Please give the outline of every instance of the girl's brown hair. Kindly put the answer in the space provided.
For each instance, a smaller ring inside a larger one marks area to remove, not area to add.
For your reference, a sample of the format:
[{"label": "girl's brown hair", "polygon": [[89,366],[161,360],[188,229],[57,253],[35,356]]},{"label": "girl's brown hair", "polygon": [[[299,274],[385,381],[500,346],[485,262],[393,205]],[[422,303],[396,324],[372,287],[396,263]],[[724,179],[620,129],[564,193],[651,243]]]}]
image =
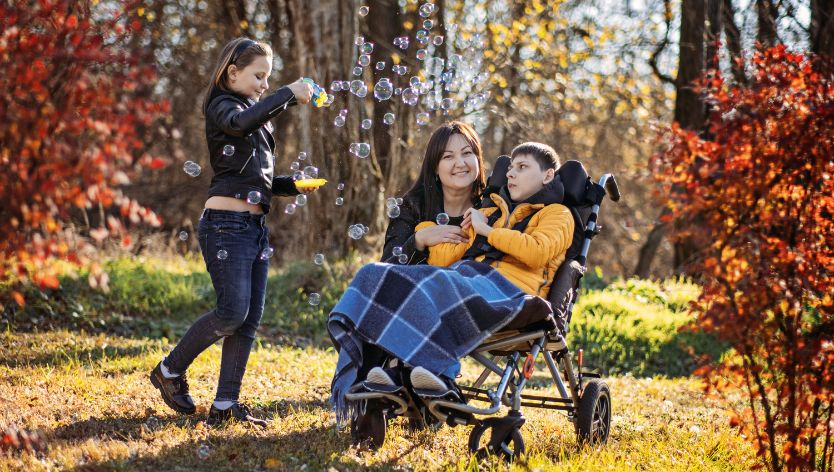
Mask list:
[{"label": "girl's brown hair", "polygon": [[442,125],[434,131],[427,145],[419,177],[412,188],[405,194],[419,210],[421,219],[428,219],[433,220],[435,215],[443,209],[443,199],[442,186],[437,176],[437,168],[444,153],[449,140],[454,134],[460,134],[472,149],[473,153],[477,156],[479,175],[472,185],[472,203],[476,204],[479,200],[482,193],[486,187],[486,179],[481,144],[476,131],[468,124],[458,121],[452,121]]},{"label": "girl's brown hair", "polygon": [[271,47],[267,44],[244,37],[238,37],[228,42],[224,47],[217,62],[214,67],[210,77],[210,81],[204,95],[203,106],[203,112],[205,113],[212,97],[213,92],[217,89],[227,91],[231,91],[227,82],[228,76],[228,70],[230,65],[234,65],[239,69],[243,69],[252,63],[257,57],[264,56],[272,57],[273,53]]}]

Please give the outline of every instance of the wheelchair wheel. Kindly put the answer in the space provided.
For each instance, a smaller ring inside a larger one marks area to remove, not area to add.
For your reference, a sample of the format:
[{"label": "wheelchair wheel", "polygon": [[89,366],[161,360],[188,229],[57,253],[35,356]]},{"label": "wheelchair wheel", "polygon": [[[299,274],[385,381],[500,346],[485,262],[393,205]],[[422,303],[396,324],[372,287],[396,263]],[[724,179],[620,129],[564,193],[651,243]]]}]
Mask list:
[{"label": "wheelchair wheel", "polygon": [[606,444],[610,430],[611,408],[610,390],[606,383],[596,379],[592,379],[586,384],[580,399],[576,419],[576,428],[580,442],[590,444]]},{"label": "wheelchair wheel", "polygon": [[477,460],[481,460],[486,458],[490,455],[497,455],[507,462],[511,461],[525,452],[525,445],[519,428],[513,428],[499,446],[493,450],[489,449],[489,437],[482,443],[482,438],[485,432],[491,429],[489,425],[479,424],[475,426],[470,434],[468,445],[469,452],[476,455]]},{"label": "wheelchair wheel", "polygon": [[350,429],[353,442],[357,444],[368,442],[371,449],[377,450],[384,444],[387,426],[387,419],[384,411],[372,404],[368,404],[365,413],[358,413],[356,417],[351,420],[351,425]]}]

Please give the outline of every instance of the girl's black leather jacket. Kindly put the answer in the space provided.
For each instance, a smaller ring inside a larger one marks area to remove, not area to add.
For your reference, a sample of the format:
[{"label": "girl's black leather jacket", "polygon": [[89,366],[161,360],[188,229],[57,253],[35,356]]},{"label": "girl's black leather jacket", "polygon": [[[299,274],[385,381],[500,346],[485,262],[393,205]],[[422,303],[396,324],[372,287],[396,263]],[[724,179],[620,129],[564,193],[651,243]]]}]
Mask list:
[{"label": "girl's black leather jacket", "polygon": [[252,191],[260,192],[263,212],[269,211],[271,197],[275,195],[284,196],[299,194],[291,176],[274,176],[275,160],[274,154],[275,142],[272,135],[273,127],[269,120],[296,103],[294,95],[288,87],[283,87],[257,102],[232,92],[216,88],[212,92],[205,114],[206,136],[213,175],[208,196],[226,196],[245,200]]}]

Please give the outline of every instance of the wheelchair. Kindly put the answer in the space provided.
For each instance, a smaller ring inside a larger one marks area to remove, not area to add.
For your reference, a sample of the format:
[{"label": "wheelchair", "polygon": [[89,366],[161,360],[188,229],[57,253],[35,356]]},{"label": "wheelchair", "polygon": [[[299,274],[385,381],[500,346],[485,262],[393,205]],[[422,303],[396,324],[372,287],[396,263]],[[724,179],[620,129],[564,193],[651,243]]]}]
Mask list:
[{"label": "wheelchair", "polygon": [[[563,204],[571,210],[575,224],[575,232],[564,262],[555,274],[547,300],[550,310],[518,314],[511,322],[468,355],[484,368],[472,385],[458,385],[459,392],[413,390],[405,374],[401,385],[391,386],[358,382],[344,396],[356,406],[357,414],[351,422],[351,432],[355,441],[369,441],[372,448],[379,448],[384,443],[388,420],[397,416],[407,417],[411,427],[438,426],[443,423],[453,426],[473,426],[468,443],[468,450],[480,458],[490,455],[498,455],[509,461],[523,453],[525,446],[520,430],[526,420],[520,408],[529,407],[564,411],[573,423],[579,442],[591,444],[605,444],[610,433],[611,395],[609,387],[597,374],[583,371],[583,354],[580,348],[574,362],[566,338],[573,308],[579,294],[579,282],[586,269],[586,262],[591,241],[602,229],[597,223],[600,206],[606,194],[615,203],[621,197],[613,174],[607,173],[595,184],[579,161],[567,161],[556,171],[565,189]],[[532,395],[524,392],[541,355],[559,396]],[[506,183],[505,170],[510,158],[496,160],[495,168],[489,179],[487,191],[495,191]],[[498,377],[497,387],[489,388],[484,385],[493,373]],[[502,406],[509,407],[505,416],[498,416]]]}]

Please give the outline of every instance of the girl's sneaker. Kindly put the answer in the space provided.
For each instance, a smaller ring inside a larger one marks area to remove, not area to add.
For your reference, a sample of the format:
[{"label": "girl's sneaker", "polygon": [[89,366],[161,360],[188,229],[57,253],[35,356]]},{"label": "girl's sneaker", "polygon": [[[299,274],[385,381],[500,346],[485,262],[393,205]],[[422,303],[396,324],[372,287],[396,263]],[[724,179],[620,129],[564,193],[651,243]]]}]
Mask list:
[{"label": "girl's sneaker", "polygon": [[164,402],[171,408],[180,413],[187,414],[192,414],[196,412],[196,407],[190,394],[187,379],[185,373],[176,377],[168,378],[163,375],[160,362],[153,370],[150,375],[150,380],[153,386],[159,390]]},{"label": "girl's sneaker", "polygon": [[205,422],[207,426],[217,426],[226,422],[231,419],[243,422],[247,422],[260,427],[266,428],[268,424],[267,420],[260,419],[251,415],[251,410],[247,405],[240,403],[235,403],[230,408],[221,410],[212,405],[209,411],[208,416]]}]

